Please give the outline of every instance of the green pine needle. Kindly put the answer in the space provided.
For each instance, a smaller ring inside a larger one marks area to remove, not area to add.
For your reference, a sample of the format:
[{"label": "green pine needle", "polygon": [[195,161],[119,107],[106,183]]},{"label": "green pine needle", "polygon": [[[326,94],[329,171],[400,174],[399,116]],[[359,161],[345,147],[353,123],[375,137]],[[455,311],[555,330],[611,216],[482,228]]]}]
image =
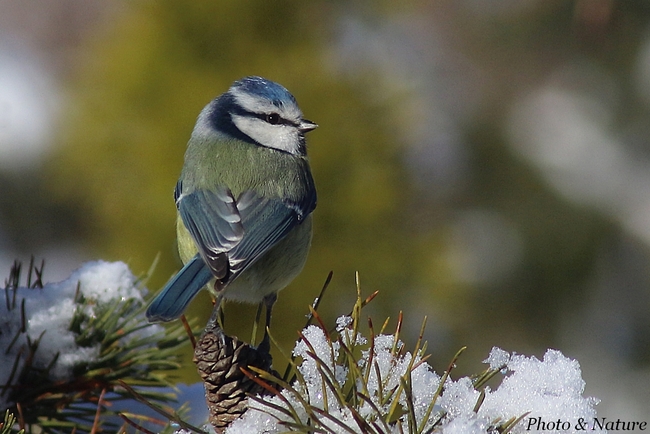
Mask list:
[{"label": "green pine needle", "polygon": [[[79,363],[72,368],[72,378],[64,381],[51,379],[49,373],[59,357],[57,353],[44,369],[33,365],[34,357],[38,354],[40,342],[48,337],[46,332],[33,341],[27,336],[26,343],[18,352],[9,381],[10,386],[0,384],[0,393],[11,402],[21,404],[21,420],[28,434],[37,432],[48,433],[90,432],[94,427],[97,404],[102,390],[106,389],[107,393],[101,402],[110,404],[101,409],[102,429],[109,432],[116,432],[120,426],[118,417],[107,420],[107,416],[116,415],[112,409],[118,402],[131,402],[134,398],[129,388],[137,387],[140,396],[152,403],[163,404],[176,401],[176,394],[169,392],[161,392],[162,388],[175,388],[176,374],[183,365],[183,359],[179,350],[190,342],[181,323],[177,322],[166,328],[164,333],[146,332],[147,328],[160,326],[148,324],[143,313],[148,303],[133,299],[112,301],[101,304],[86,298],[78,289],[75,299],[75,310],[68,328],[75,336],[75,342],[78,347],[99,348],[98,356],[91,361]],[[5,299],[8,307],[17,308],[23,304],[17,293],[21,278],[21,265],[16,261],[6,282]],[[42,267],[35,267],[32,260],[26,280],[29,287],[42,287]],[[6,419],[0,434],[7,434],[14,431],[6,431],[11,425]],[[22,336],[27,332],[23,324],[17,334]],[[88,307],[92,307],[93,315],[89,315]],[[18,342],[18,335],[12,343]]]}]

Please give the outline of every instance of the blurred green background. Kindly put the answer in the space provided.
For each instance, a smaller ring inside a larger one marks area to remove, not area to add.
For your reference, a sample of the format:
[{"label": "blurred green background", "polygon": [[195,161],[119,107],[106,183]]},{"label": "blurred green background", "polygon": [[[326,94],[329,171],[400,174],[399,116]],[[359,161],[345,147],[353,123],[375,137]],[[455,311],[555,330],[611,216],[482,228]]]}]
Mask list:
[{"label": "blurred green background", "polygon": [[[0,8],[0,265],[33,254],[46,259],[46,278],[62,278],[82,261],[94,258],[127,261],[135,273],[144,273],[159,253],[161,259],[148,285],[155,292],[180,266],[175,249],[173,189],[181,167],[187,140],[200,109],[242,75],[261,75],[283,84],[295,95],[306,117],[321,126],[308,136],[309,155],[319,195],[312,250],[303,274],[278,297],[272,333],[289,349],[305,319],[304,315],[331,269],[335,276],[319,312],[328,322],[349,311],[355,296],[355,271],[360,273],[362,293],[381,292],[366,311],[377,323],[405,311],[404,338],[412,346],[425,314],[429,320],[426,334],[434,368],[441,372],[460,345],[468,345],[457,374],[476,372],[492,346],[541,357],[546,348],[557,348],[582,363],[588,393],[603,399],[598,415],[631,419],[647,415],[650,382],[650,2],[627,0],[506,0],[374,1],[103,1],[62,0],[58,2],[6,0]],[[248,340],[255,306],[227,305],[226,325],[229,332]],[[192,304],[189,314],[206,320],[211,307],[206,293]]]}]

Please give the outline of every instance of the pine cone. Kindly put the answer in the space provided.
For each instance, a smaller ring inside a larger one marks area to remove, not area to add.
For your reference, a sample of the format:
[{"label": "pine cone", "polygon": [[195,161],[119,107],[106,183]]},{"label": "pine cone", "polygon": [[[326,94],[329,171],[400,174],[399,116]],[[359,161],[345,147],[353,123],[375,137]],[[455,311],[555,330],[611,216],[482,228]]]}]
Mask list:
[{"label": "pine cone", "polygon": [[204,382],[211,423],[214,427],[217,433],[223,432],[230,423],[241,416],[248,408],[247,393],[258,394],[263,391],[262,387],[245,376],[240,368],[245,368],[253,366],[269,371],[271,358],[247,344],[234,337],[227,336],[220,327],[208,325],[197,345],[194,354],[194,362]]}]

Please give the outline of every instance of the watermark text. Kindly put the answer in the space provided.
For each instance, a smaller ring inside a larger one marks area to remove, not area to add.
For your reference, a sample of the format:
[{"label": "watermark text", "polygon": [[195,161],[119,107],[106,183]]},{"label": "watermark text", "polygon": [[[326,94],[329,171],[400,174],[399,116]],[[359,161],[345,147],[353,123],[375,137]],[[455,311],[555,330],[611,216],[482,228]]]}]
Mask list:
[{"label": "watermark text", "polygon": [[608,432],[627,431],[644,431],[648,429],[648,421],[626,421],[619,419],[611,419],[604,417],[590,419],[580,418],[574,422],[560,419],[552,420],[545,420],[541,417],[530,417],[525,420],[525,426],[527,431],[555,431],[559,432],[572,430],[577,431],[585,431],[607,430]]}]

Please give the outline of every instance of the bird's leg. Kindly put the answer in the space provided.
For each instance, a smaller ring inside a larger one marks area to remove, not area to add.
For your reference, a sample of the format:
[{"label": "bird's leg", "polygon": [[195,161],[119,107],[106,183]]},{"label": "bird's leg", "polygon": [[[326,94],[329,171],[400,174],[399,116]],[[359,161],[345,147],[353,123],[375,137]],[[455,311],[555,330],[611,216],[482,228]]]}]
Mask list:
[{"label": "bird's leg", "polygon": [[218,293],[216,299],[213,309],[212,313],[208,322],[206,328],[222,328],[221,307],[220,308],[223,298],[222,294]]},{"label": "bird's leg", "polygon": [[266,352],[270,356],[270,339],[268,331],[269,331],[270,327],[272,311],[273,306],[277,299],[277,293],[274,292],[264,297],[263,302],[266,307],[266,319],[264,336],[262,341],[258,347],[258,351],[262,352]]}]

